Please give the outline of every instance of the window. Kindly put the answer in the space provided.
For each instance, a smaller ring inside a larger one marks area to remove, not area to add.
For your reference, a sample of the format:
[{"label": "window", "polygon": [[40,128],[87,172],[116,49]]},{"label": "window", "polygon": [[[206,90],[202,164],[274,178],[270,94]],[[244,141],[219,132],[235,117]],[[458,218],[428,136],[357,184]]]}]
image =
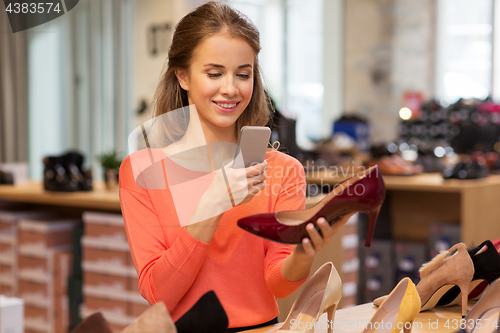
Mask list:
[{"label": "window", "polygon": [[95,172],[93,178],[101,178],[100,166],[95,156],[114,149],[124,155],[127,151],[127,137],[131,130],[133,112],[132,101],[132,64],[133,9],[131,0],[115,1],[88,0],[80,1],[74,9],[59,18],[28,31],[29,109],[30,178],[41,179],[43,174],[42,157],[49,155],[60,155],[70,149],[80,151],[85,157],[85,169],[92,167]]},{"label": "window", "polygon": [[475,98],[484,99],[492,93],[492,71],[493,49],[492,39],[493,35],[493,0],[438,0],[436,81],[437,94],[444,104],[454,103],[460,98]]},{"label": "window", "polygon": [[260,62],[265,81],[272,97],[275,101],[279,110],[285,111],[295,114],[297,118],[297,141],[299,145],[306,146],[310,140],[318,139],[322,136],[323,103],[323,0],[230,0],[230,4],[248,16],[257,26],[260,32],[262,50],[260,56]]}]

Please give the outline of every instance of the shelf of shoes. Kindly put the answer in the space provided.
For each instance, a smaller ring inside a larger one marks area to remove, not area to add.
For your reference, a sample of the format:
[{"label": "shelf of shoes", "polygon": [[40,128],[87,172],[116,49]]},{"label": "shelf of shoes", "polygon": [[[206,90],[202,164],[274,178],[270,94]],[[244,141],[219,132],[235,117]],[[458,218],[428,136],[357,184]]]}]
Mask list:
[{"label": "shelf of shoes", "polygon": [[149,307],[149,303],[140,295],[138,287],[138,277],[132,261],[124,227],[123,217],[119,214],[114,214],[91,212],[84,212],[83,217],[85,228],[85,234],[82,240],[82,258],[84,303],[80,310],[83,319],[95,312],[101,312],[109,323],[112,330],[116,332],[120,332]]},{"label": "shelf of shoes", "polygon": [[67,282],[72,265],[72,236],[73,228],[81,221],[77,220],[59,220],[48,217],[37,217],[39,218],[21,219],[18,225],[17,276],[18,296],[23,299],[25,304],[24,317],[25,332],[51,332],[58,333],[67,332],[69,327],[69,315],[67,289]]},{"label": "shelf of shoes", "polygon": [[[480,243],[485,239],[500,238],[500,230],[497,226],[500,209],[497,198],[500,194],[500,175],[491,175],[486,178],[471,180],[445,179],[439,174],[422,174],[413,176],[384,176],[387,193],[386,199],[390,204],[390,213],[392,221],[392,234],[394,239],[415,242],[428,242],[430,226],[436,223],[447,223],[459,225],[461,229],[461,241],[467,244]],[[325,169],[308,173],[306,177],[307,182],[319,185],[335,185],[346,179]]]}]

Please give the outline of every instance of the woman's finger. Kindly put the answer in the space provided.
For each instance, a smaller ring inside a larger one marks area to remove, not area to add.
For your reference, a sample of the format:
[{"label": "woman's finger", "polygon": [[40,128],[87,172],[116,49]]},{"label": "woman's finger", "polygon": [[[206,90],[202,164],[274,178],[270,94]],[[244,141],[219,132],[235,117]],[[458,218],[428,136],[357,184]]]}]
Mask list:
[{"label": "woman's finger", "polygon": [[306,229],[309,235],[309,237],[313,245],[315,251],[317,252],[321,251],[321,250],[323,246],[323,239],[312,223],[311,223],[307,225]]},{"label": "woman's finger", "polygon": [[317,220],[317,223],[321,231],[323,238],[324,245],[328,244],[330,242],[329,241],[334,234],[334,230],[330,225],[325,218],[322,217]]},{"label": "woman's finger", "polygon": [[250,184],[249,185],[249,191],[251,194],[255,194],[259,192],[264,189],[265,189],[266,185],[265,181],[264,181],[256,183]]},{"label": "woman's finger", "polygon": [[311,239],[305,238],[302,241],[302,246],[305,254],[309,257],[314,257],[316,253],[310,240]]},{"label": "woman's finger", "polygon": [[253,166],[248,167],[245,169],[246,171],[247,178],[249,178],[257,176],[263,173],[268,167],[268,165],[266,161],[262,162]]},{"label": "woman's finger", "polygon": [[262,182],[266,180],[267,176],[268,175],[264,172],[265,173],[249,178],[248,177],[248,182],[252,184],[254,184]]}]

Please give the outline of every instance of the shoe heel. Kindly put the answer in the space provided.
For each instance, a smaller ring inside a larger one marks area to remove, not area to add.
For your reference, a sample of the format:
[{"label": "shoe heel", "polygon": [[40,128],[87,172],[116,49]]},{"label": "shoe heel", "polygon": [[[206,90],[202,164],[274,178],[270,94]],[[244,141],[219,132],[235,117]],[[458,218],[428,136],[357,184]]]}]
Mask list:
[{"label": "shoe heel", "polygon": [[327,325],[328,329],[328,333],[332,333],[333,331],[334,321],[334,317],[337,306],[337,304],[334,304],[328,308],[327,309],[327,313],[328,323]]},{"label": "shoe heel", "polygon": [[468,297],[469,293],[470,285],[471,280],[467,279],[466,280],[458,281],[457,284],[459,287],[461,292],[462,298],[461,297],[462,315],[462,319],[463,317],[464,319],[467,314]]},{"label": "shoe heel", "polygon": [[366,238],[365,243],[365,247],[370,247],[375,227],[376,222],[381,209],[381,204],[380,206],[372,208],[366,212],[368,215],[368,224]]},{"label": "shoe heel", "polygon": [[[403,326],[403,333],[411,333],[413,326],[413,321],[409,322],[406,322]],[[408,327],[409,325],[409,329]]]}]

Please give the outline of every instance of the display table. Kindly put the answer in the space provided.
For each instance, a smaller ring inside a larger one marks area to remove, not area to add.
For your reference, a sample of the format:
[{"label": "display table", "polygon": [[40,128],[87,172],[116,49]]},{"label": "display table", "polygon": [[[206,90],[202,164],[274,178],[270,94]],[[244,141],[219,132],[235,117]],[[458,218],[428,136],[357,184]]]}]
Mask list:
[{"label": "display table", "polygon": [[87,192],[55,192],[45,191],[41,182],[28,182],[28,183],[16,185],[0,185],[0,200],[12,201],[39,204],[94,209],[120,211],[120,205],[119,201],[118,190],[107,190],[102,182],[94,182],[94,190]]},{"label": "display table", "polygon": [[[461,227],[461,241],[468,245],[479,244],[486,239],[500,239],[500,175],[491,175],[487,178],[474,180],[460,180],[454,179],[444,180],[440,174],[422,174],[414,176],[384,176],[390,207],[393,224],[392,232],[395,239],[405,241],[427,242],[429,234],[429,228],[431,224],[440,223],[459,223]],[[334,185],[346,179],[341,173],[325,169],[307,173],[307,182],[321,186],[326,185]]]},{"label": "display table", "polygon": [[[434,333],[455,332],[459,330],[461,315],[461,307],[457,304],[456,306],[435,308],[418,314],[413,323],[412,333]],[[334,333],[358,333],[362,332],[376,311],[377,308],[370,304],[361,305],[336,311],[334,319]],[[327,317],[325,312],[321,317],[315,333],[327,333]],[[245,331],[255,333],[271,333],[280,328],[282,324],[277,324],[268,327]],[[474,303],[470,302],[468,308],[470,309]]]}]

